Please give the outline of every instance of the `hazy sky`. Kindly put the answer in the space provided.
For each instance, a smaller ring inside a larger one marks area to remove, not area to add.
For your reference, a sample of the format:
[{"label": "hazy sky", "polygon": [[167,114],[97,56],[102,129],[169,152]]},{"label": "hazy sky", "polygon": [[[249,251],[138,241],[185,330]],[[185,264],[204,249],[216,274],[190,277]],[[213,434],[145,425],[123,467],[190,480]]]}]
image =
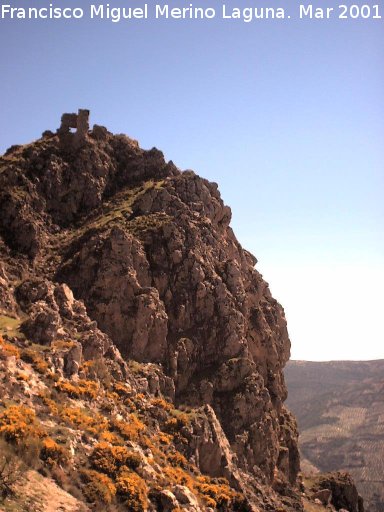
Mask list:
[{"label": "hazy sky", "polygon": [[[20,22],[0,20],[0,151],[13,144],[37,139],[43,130],[58,128],[61,113],[90,107],[93,122],[106,125],[112,132],[124,132],[139,140],[143,147],[157,146],[181,168],[191,168],[203,176],[218,182],[225,202],[232,207],[234,228],[242,244],[260,260],[257,267],[271,286],[273,294],[285,306],[294,358],[319,360],[383,358],[384,252],[383,232],[384,138],[384,102],[383,79],[384,35],[383,20],[297,20],[241,22],[218,19],[214,21],[181,21],[149,20],[114,24],[109,21]],[[247,2],[231,0],[228,5],[286,6],[294,14],[299,2]],[[54,5],[87,7],[88,1],[64,0]],[[47,5],[47,0],[19,2],[10,0],[13,6]],[[110,1],[110,5],[141,6],[140,0]],[[216,0],[205,0],[195,6],[221,6]],[[174,0],[173,5],[186,5],[182,0]]]}]

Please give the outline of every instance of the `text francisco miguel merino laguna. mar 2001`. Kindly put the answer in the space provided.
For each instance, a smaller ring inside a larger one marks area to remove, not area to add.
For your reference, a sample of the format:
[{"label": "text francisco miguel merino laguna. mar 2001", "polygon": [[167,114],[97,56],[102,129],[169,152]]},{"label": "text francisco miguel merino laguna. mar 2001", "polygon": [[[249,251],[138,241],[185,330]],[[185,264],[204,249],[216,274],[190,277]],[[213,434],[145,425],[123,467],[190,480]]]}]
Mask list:
[{"label": "text francisco miguel merino laguna. mar 2001", "polygon": [[266,19],[270,20],[301,19],[327,20],[337,18],[342,20],[351,19],[374,19],[378,20],[382,19],[381,5],[375,4],[338,4],[333,0],[334,4],[329,6],[307,3],[290,5],[289,9],[281,7],[261,6],[237,7],[232,4],[223,3],[220,7],[206,6],[196,6],[191,3],[178,7],[167,4],[143,4],[139,7],[128,7],[114,6],[108,3],[102,4],[90,4],[86,8],[78,6],[56,6],[51,3],[46,6],[32,7],[15,7],[9,4],[1,4],[0,19],[25,20],[32,20],[36,19],[43,20],[76,20],[84,18],[95,20],[108,20],[114,23],[118,23],[122,21],[155,19],[190,20],[210,20],[219,18],[225,20],[236,20],[247,22]]}]

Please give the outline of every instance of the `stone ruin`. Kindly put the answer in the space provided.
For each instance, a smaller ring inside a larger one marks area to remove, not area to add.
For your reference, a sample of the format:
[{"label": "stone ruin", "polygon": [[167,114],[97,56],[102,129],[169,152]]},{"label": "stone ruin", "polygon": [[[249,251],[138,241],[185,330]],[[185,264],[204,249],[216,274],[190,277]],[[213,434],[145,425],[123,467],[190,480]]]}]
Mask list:
[{"label": "stone ruin", "polygon": [[[75,113],[64,113],[61,118],[61,125],[57,132],[63,146],[67,148],[79,148],[85,143],[88,135],[89,127],[89,119],[90,111],[85,109],[79,109],[77,114]],[[72,132],[73,129],[77,131]]]}]

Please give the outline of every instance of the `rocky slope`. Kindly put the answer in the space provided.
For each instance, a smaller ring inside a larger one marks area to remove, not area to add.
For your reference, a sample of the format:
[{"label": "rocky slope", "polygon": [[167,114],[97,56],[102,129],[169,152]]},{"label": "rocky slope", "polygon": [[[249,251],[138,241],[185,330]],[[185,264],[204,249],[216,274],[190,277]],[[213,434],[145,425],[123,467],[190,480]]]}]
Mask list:
[{"label": "rocky slope", "polygon": [[316,362],[290,361],[285,370],[289,394],[288,405],[298,418],[300,430],[300,446],[304,461],[303,468],[308,461],[312,466],[312,470],[330,471],[342,468],[351,473],[369,511],[374,512],[384,512],[384,360],[352,362],[348,361]]},{"label": "rocky slope", "polygon": [[82,110],[82,132],[72,134],[66,129],[76,121],[76,114],[62,117],[69,124],[56,133],[47,132],[35,143],[10,148],[0,160],[0,327],[2,334],[2,404],[0,430],[19,456],[18,446],[38,445],[40,473],[49,465],[61,486],[70,477],[84,507],[108,506],[112,511],[128,504],[128,510],[302,510],[296,422],[283,404],[287,394],[282,370],[288,359],[290,346],[283,309],[271,296],[268,286],[254,267],[257,260],[240,246],[230,227],[231,210],[222,203],[217,187],[190,171],[182,172],[156,149],[144,152],[132,138],[112,134],[99,125],[88,131]]}]

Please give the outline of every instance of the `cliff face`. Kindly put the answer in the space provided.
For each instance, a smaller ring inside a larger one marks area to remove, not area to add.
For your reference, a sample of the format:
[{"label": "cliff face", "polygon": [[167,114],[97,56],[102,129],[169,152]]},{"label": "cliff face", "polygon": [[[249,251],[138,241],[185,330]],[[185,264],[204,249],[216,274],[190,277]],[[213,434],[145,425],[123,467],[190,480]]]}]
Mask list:
[{"label": "cliff face", "polygon": [[181,172],[157,150],[143,151],[134,140],[122,135],[112,135],[103,127],[96,126],[73,145],[70,135],[46,133],[43,138],[27,146],[11,148],[0,160],[0,281],[4,334],[11,338],[12,319],[21,326],[14,339],[20,344],[23,336],[30,342],[51,346],[59,340],[73,340],[74,345],[56,368],[65,377],[75,382],[84,361],[102,358],[109,361],[113,378],[130,380],[129,360],[142,364],[141,386],[148,394],[162,395],[179,407],[202,408],[204,420],[193,424],[196,433],[183,448],[202,471],[214,477],[225,476],[235,488],[246,495],[248,506],[269,510],[299,510],[303,507],[295,489],[299,468],[296,422],[283,404],[287,394],[282,370],[289,357],[290,346],[283,309],[271,296],[267,285],[255,268],[256,259],[241,247],[229,226],[231,211],[222,201],[216,185],[201,178],[191,171]]}]

